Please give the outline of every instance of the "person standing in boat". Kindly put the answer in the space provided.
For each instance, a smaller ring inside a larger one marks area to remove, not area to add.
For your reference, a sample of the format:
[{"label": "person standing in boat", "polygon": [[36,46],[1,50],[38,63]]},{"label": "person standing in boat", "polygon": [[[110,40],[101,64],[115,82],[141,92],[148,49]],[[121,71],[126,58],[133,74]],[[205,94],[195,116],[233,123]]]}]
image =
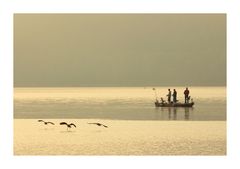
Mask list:
[{"label": "person standing in boat", "polygon": [[172,90],[168,89],[168,93],[167,98],[168,96],[168,102],[171,103],[171,91]]},{"label": "person standing in boat", "polygon": [[173,102],[176,103],[177,101],[177,92],[174,88],[173,95],[172,94],[173,98]]},{"label": "person standing in boat", "polygon": [[185,103],[188,103],[189,101],[189,93],[190,93],[187,87],[186,88],[184,92],[185,99]]}]

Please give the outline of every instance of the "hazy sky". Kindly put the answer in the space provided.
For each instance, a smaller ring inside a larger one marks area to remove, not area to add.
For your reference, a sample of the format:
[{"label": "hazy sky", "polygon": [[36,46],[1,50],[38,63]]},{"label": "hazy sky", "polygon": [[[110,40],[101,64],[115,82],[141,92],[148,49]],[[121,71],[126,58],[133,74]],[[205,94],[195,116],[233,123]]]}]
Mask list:
[{"label": "hazy sky", "polygon": [[102,86],[190,86],[226,85],[226,14],[14,14],[14,87],[22,86],[26,87],[35,86]]}]

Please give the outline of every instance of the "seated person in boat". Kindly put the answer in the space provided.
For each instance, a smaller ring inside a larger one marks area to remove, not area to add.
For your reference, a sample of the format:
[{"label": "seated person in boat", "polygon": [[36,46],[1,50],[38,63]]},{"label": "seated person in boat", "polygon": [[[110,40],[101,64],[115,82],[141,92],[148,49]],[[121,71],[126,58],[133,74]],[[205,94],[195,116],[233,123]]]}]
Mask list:
[{"label": "seated person in boat", "polygon": [[161,97],[161,103],[164,104],[167,102]]}]

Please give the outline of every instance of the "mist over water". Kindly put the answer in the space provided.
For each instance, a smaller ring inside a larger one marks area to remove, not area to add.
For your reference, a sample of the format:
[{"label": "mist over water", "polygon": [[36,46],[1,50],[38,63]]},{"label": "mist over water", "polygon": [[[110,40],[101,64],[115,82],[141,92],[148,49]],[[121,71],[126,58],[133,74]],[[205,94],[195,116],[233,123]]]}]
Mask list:
[{"label": "mist over water", "polygon": [[[186,120],[213,121],[217,120],[224,121],[226,120],[226,87],[190,87],[190,95],[194,100],[195,104],[193,108],[155,108],[154,102],[155,100],[155,94],[151,87],[104,87],[81,87],[79,88],[15,88],[14,95],[14,118],[19,119],[52,118],[56,119],[63,118],[94,119],[128,120]],[[163,97],[166,101],[167,87],[155,87],[156,88],[158,98]],[[184,101],[183,94],[185,87],[174,87],[178,93],[178,99],[181,103]]]}]

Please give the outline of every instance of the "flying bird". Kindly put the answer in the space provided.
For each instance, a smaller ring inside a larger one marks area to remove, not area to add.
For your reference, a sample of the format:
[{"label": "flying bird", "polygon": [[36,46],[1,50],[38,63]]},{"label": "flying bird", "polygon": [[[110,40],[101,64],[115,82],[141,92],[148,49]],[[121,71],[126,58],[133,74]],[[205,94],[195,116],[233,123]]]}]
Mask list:
[{"label": "flying bird", "polygon": [[74,126],[76,129],[76,125],[72,123],[70,124],[69,124],[65,122],[61,122],[60,125],[66,125],[68,130],[68,128],[73,128],[70,126]]},{"label": "flying bird", "polygon": [[42,122],[46,125],[50,124],[55,125],[53,122],[46,122],[42,120],[38,120],[38,122]]},{"label": "flying bird", "polygon": [[87,123],[89,124],[93,124],[99,126],[103,126],[103,127],[107,128],[109,127],[105,125],[100,123]]}]

